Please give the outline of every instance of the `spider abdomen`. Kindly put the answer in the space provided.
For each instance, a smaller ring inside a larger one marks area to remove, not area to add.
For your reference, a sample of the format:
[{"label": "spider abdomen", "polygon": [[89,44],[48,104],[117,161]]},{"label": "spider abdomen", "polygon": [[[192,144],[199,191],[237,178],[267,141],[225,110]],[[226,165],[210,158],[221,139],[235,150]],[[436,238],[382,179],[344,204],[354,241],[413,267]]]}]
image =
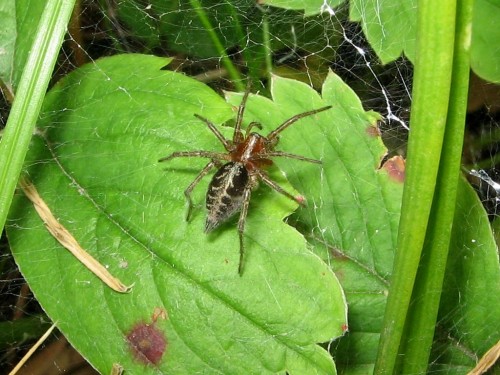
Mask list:
[{"label": "spider abdomen", "polygon": [[222,223],[241,210],[244,192],[250,182],[250,177],[244,163],[230,162],[223,165],[214,175],[209,185],[206,197],[206,205],[208,212],[205,228],[205,232],[209,232],[216,228]]}]

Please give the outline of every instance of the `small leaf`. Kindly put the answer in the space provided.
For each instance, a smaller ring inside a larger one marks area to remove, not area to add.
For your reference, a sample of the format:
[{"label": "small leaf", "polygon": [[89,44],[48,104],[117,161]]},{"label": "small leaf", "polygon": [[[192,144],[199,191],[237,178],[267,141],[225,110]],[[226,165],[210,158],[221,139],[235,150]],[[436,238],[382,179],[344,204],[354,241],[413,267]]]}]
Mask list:
[{"label": "small leaf", "polygon": [[395,2],[378,2],[362,0],[354,0],[350,5],[350,16],[351,20],[361,22],[364,33],[371,46],[384,65],[399,58],[404,53],[413,63],[415,60],[416,36],[417,24],[417,0],[406,0]]}]

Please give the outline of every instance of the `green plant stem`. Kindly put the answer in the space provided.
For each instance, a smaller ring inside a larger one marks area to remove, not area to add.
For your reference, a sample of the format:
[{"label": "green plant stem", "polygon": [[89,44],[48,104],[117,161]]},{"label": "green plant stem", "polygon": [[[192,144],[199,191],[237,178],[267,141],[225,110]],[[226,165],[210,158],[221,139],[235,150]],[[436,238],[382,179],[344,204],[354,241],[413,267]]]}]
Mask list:
[{"label": "green plant stem", "polygon": [[191,7],[194,9],[203,26],[209,35],[217,51],[221,57],[223,65],[227,70],[229,75],[235,86],[238,91],[245,91],[245,86],[242,78],[238,71],[228,56],[224,47],[213,27],[199,0],[190,0]]},{"label": "green plant stem", "polygon": [[455,42],[451,88],[447,119],[442,152],[435,194],[425,244],[412,298],[412,305],[410,317],[406,330],[407,338],[405,345],[405,359],[402,373],[413,374],[421,374],[426,373],[434,335],[449,249],[451,232],[456,205],[457,187],[459,177],[465,125],[465,121],[469,83],[470,61],[469,56],[473,1],[469,0],[458,1],[457,8]]},{"label": "green plant stem", "polygon": [[268,18],[266,12],[263,12],[263,26],[262,30],[263,34],[263,44],[265,60],[266,75],[270,82],[272,71],[272,52],[270,38],[269,23]]},{"label": "green plant stem", "polygon": [[71,15],[75,0],[48,0],[41,18],[31,50],[20,80],[18,88],[0,145],[0,224],[3,228],[25,157],[35,125],[51,76]]},{"label": "green plant stem", "polygon": [[[421,0],[418,5],[417,42],[412,110],[406,174],[396,256],[387,303],[375,369],[375,374],[391,374],[395,373],[398,358],[406,358],[400,351],[401,342],[406,322],[411,297],[427,230],[433,201],[447,116],[452,72],[456,5],[455,0]],[[418,340],[418,337],[405,336],[407,340]]]}]

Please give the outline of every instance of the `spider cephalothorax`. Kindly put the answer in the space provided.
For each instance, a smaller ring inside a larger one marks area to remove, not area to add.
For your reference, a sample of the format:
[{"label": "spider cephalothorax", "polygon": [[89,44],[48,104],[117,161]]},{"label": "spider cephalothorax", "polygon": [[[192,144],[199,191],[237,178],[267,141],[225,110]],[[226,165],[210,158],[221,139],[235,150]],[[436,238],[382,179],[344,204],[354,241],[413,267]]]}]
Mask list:
[{"label": "spider cephalothorax", "polygon": [[238,270],[241,276],[243,268],[244,245],[243,236],[246,218],[252,190],[257,187],[259,179],[279,193],[303,205],[304,201],[303,197],[296,197],[286,191],[269,177],[263,169],[273,164],[271,157],[285,157],[320,164],[320,161],[280,151],[274,149],[278,142],[278,135],[289,126],[304,117],[312,115],[332,108],[328,106],[298,114],[287,120],[266,136],[250,131],[253,127],[261,128],[260,124],[254,122],[249,124],[244,135],[241,129],[243,115],[249,91],[246,91],[239,107],[232,141],[226,139],[219,131],[211,121],[195,113],[196,117],[205,123],[226,149],[227,153],[199,150],[201,151],[185,151],[175,152],[170,155],[159,160],[161,162],[170,160],[177,157],[202,157],[211,159],[184,192],[189,204],[187,219],[189,220],[192,207],[191,192],[205,175],[209,173],[214,167],[218,168],[209,185],[206,197],[206,205],[208,212],[204,231],[209,233],[240,210],[238,225],[240,248],[240,257]]}]

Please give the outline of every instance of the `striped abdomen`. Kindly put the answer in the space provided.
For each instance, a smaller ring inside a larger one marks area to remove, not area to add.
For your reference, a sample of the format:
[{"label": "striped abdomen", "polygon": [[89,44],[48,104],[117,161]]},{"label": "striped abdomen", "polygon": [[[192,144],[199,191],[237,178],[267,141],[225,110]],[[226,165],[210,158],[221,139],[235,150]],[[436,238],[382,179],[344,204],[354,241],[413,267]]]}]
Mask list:
[{"label": "striped abdomen", "polygon": [[229,162],[222,166],[214,175],[209,185],[206,198],[206,205],[208,212],[206,221],[205,232],[209,232],[217,227],[232,216],[241,209],[243,194],[245,189],[249,183],[250,178],[247,170],[244,164],[236,162]]}]

